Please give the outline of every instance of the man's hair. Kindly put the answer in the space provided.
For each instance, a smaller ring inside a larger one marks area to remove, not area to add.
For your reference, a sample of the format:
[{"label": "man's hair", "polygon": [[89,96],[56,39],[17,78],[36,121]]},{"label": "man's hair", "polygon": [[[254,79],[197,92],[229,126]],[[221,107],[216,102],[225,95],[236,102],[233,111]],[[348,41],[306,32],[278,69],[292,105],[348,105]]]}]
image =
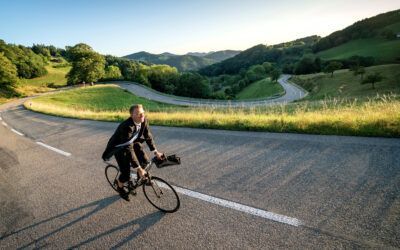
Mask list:
[{"label": "man's hair", "polygon": [[129,110],[130,114],[132,114],[133,113],[135,109],[142,108],[143,108],[143,105],[141,104],[135,104],[131,106]]}]

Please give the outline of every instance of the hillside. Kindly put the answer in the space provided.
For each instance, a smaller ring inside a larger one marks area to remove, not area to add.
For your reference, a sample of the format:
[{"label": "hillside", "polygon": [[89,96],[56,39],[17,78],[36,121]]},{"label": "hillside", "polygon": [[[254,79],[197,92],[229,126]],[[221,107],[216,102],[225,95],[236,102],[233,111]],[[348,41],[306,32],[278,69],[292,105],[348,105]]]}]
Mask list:
[{"label": "hillside", "polygon": [[177,55],[166,52],[161,54],[152,54],[144,51],[124,56],[124,58],[156,64],[164,64],[169,65],[176,68],[180,71],[190,71],[198,69],[229,58],[239,53],[241,51],[228,50],[219,51],[206,53],[194,52],[190,52],[185,55]]},{"label": "hillside", "polygon": [[356,76],[350,71],[346,69],[340,70],[334,73],[332,78],[329,74],[317,73],[318,74],[300,75],[296,76],[291,79],[294,82],[309,91],[309,95],[305,98],[308,100],[319,100],[327,98],[355,98],[362,99],[367,97],[371,98],[376,96],[377,94],[381,95],[390,94],[400,94],[400,64],[392,64],[390,65],[382,65],[367,67],[366,70],[365,76],[372,73],[377,72],[381,73],[384,78],[381,82],[375,84],[375,89],[371,88],[371,84],[360,84],[360,76]]},{"label": "hillside", "polygon": [[242,51],[234,50],[224,50],[222,51],[210,52],[203,56],[205,58],[206,58],[216,61],[214,62],[219,62],[225,60],[234,56],[235,56],[241,52]]},{"label": "hillside", "polygon": [[[395,34],[400,32],[399,28],[400,18],[400,10],[395,10],[389,12],[377,15],[373,17],[364,19],[353,24],[349,26],[342,30],[334,32],[331,34],[319,40],[313,47],[313,52],[318,52],[332,48],[346,43],[350,41],[355,40],[369,38],[376,38],[381,37],[390,38],[395,38]],[[389,34],[391,30],[392,34]]]},{"label": "hillside", "polygon": [[349,58],[352,56],[356,56],[371,57],[375,58],[375,63],[379,64],[396,62],[400,62],[400,39],[392,40],[381,38],[369,38],[363,39],[353,40],[333,48],[322,51],[315,55],[319,57],[324,60],[337,60]]},{"label": "hillside", "polygon": [[234,56],[240,53],[242,51],[236,50],[224,50],[220,51],[212,51],[207,53],[203,52],[190,52],[185,55],[188,55],[200,57],[203,57],[211,59],[215,61],[215,62],[219,62],[225,60]]},{"label": "hillside", "polygon": [[252,99],[265,98],[273,96],[277,96],[284,95],[285,91],[283,87],[279,84],[275,82],[273,82],[268,78],[264,78],[266,79],[263,79],[253,83],[246,87],[237,94],[235,99],[241,100]]},{"label": "hillside", "polygon": [[319,70],[327,64],[329,60],[342,60],[343,66],[348,67],[350,57],[355,56],[363,57],[372,62],[368,65],[377,64],[396,63],[400,62],[400,38],[395,37],[400,33],[400,10],[395,10],[356,22],[342,30],[334,32],[326,37],[311,36],[284,43],[269,46],[261,44],[252,47],[240,53],[233,57],[215,64],[200,69],[199,73],[208,76],[214,76],[224,74],[238,74],[242,69],[246,70],[253,65],[260,64],[266,61],[277,64],[286,73],[297,73],[296,68],[303,57],[307,57],[314,61],[318,56],[323,60],[319,62]]},{"label": "hillside", "polygon": [[317,36],[310,36],[291,41],[270,46],[260,44],[243,51],[235,56],[221,62],[206,67],[199,70],[200,73],[209,76],[214,76],[222,74],[237,74],[242,69],[246,69],[253,65],[260,64],[266,61],[275,63],[284,64],[290,61],[299,60],[303,55],[309,51],[314,43],[321,38]]}]

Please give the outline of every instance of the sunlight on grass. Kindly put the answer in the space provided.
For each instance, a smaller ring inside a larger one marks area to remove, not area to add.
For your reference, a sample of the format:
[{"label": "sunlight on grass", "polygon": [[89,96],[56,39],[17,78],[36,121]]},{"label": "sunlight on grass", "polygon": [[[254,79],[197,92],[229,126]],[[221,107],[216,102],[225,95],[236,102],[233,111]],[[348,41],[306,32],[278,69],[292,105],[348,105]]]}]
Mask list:
[{"label": "sunlight on grass", "polygon": [[285,92],[282,86],[278,83],[273,82],[268,78],[253,83],[248,86],[241,91],[236,95],[236,99],[240,100],[251,99],[264,99],[268,97],[276,96],[280,96],[284,94],[285,94]]},{"label": "sunlight on grass", "polygon": [[67,85],[67,80],[65,76],[71,68],[70,66],[58,68],[54,68],[53,65],[58,65],[54,63],[46,66],[45,67],[48,72],[49,73],[44,76],[31,79],[21,79],[19,83],[16,87],[17,92],[25,96],[35,95],[34,94],[47,92],[55,89],[56,88],[63,87]]},{"label": "sunlight on grass", "polygon": [[25,102],[25,107],[43,113],[73,118],[112,121],[122,121],[128,117],[128,108],[134,103],[143,103],[148,113],[149,120],[155,125],[236,130],[255,131],[286,132],[322,134],[400,137],[400,97],[396,95],[386,96],[388,95],[378,96],[363,101],[342,99],[330,99],[318,101],[268,107],[238,108],[219,108],[215,107],[199,108],[178,107],[171,105],[165,105],[137,97],[113,85],[106,85],[72,90],[41,97]]},{"label": "sunlight on grass", "polygon": [[319,100],[329,98],[366,98],[384,94],[388,95],[393,94],[400,94],[400,65],[396,64],[392,64],[388,65],[382,65],[369,67],[365,68],[366,72],[364,76],[372,73],[379,72],[384,78],[382,82],[376,83],[376,89],[372,89],[371,84],[360,85],[361,77],[359,76],[355,76],[353,72],[346,69],[335,71],[332,78],[329,74],[320,73],[305,75],[300,75],[292,77],[290,80],[309,91],[309,95],[304,99],[309,100]]},{"label": "sunlight on grass", "polygon": [[375,58],[378,62],[383,63],[388,62],[392,62],[396,61],[396,57],[400,52],[400,42],[398,39],[393,40],[389,40],[382,38],[370,38],[364,39],[353,40],[338,46],[323,51],[316,54],[323,59],[328,60],[343,59],[348,58],[355,55],[362,56],[371,56]]}]

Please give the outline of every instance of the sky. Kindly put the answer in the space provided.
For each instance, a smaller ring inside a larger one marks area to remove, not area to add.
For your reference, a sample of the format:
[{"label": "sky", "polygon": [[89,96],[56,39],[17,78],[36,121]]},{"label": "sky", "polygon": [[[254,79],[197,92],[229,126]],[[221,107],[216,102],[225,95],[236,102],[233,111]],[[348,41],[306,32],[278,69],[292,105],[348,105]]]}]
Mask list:
[{"label": "sky", "polygon": [[274,44],[312,35],[326,36],[333,32],[344,28],[359,20],[389,11],[400,9],[400,0],[272,0],[166,0],[162,1],[150,0],[145,1],[129,0],[50,0],[0,0],[0,38],[8,43],[25,45],[40,44],[52,45],[61,48],[83,42],[89,45],[98,53],[122,56],[141,51],[156,53],[170,52],[177,54],[184,54],[188,52],[205,52],[229,49],[244,50],[258,44]]}]

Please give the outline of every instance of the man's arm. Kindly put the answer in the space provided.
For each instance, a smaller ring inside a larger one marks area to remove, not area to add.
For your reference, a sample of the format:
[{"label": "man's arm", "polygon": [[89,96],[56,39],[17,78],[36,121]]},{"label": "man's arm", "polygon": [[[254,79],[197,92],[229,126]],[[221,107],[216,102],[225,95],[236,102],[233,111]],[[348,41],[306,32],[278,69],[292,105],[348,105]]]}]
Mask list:
[{"label": "man's arm", "polygon": [[145,124],[145,125],[143,133],[144,138],[150,150],[158,159],[161,159],[163,154],[163,153],[157,151],[156,147],[155,146],[154,140],[150,130],[149,127],[148,121],[146,119]]},{"label": "man's arm", "polygon": [[151,133],[149,127],[148,122],[146,119],[145,126],[143,132],[144,140],[145,138],[146,143],[151,151],[157,151],[154,142],[153,137]]}]

